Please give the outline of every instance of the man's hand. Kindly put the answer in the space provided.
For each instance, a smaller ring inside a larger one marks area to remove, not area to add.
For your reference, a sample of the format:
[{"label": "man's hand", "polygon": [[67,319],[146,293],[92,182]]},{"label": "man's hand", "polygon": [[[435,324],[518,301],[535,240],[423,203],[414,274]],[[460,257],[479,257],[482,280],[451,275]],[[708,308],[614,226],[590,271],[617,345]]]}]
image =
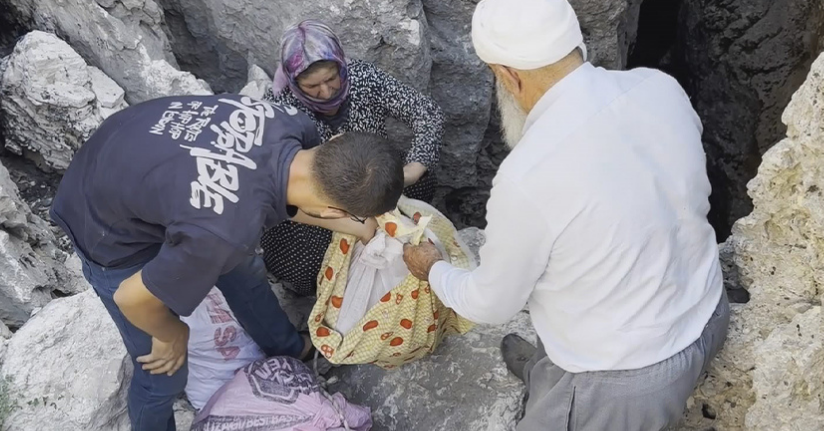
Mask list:
[{"label": "man's hand", "polygon": [[142,369],[148,371],[153,375],[166,373],[169,377],[174,374],[185,364],[189,337],[189,327],[184,323],[180,321],[180,326],[172,331],[173,337],[167,341],[162,341],[154,337],[152,339],[152,349],[151,353],[137,358],[137,362],[142,363]]},{"label": "man's hand", "polygon": [[412,275],[423,281],[428,281],[429,273],[433,265],[443,259],[439,250],[431,243],[425,242],[417,246],[412,246],[408,244],[404,245],[404,260]]},{"label": "man's hand", "polygon": [[417,183],[427,170],[426,166],[418,162],[413,162],[404,166],[403,170],[404,174],[404,186],[407,187],[413,184]]},{"label": "man's hand", "polygon": [[189,327],[176,316],[156,297],[147,289],[142,280],[142,271],[140,271],[123,281],[114,294],[114,301],[129,322],[152,337],[152,351],[148,354],[137,358],[138,362],[144,364],[142,368],[149,371],[153,374],[165,374],[172,375],[182,367],[186,360],[189,335]]}]

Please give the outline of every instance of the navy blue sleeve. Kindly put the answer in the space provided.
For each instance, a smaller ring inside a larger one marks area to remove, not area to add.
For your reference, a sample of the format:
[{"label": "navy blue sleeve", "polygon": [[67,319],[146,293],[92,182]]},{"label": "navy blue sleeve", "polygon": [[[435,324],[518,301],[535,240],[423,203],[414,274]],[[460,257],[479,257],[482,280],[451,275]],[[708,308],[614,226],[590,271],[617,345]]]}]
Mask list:
[{"label": "navy blue sleeve", "polygon": [[301,112],[296,117],[301,126],[301,145],[303,149],[311,149],[321,144],[321,138],[316,125],[309,116]]},{"label": "navy blue sleeve", "polygon": [[179,224],[167,227],[166,240],[157,256],[143,267],[142,280],[147,289],[175,313],[181,316],[189,316],[205,297],[217,281],[219,277],[234,268],[246,255],[242,250],[199,226],[187,224]]}]

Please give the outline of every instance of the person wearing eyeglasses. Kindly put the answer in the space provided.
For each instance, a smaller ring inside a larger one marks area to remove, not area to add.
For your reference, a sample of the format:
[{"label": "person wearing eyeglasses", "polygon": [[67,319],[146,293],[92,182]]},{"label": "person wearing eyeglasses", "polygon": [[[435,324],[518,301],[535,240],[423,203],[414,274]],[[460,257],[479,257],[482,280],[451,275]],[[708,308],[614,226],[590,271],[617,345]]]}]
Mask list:
[{"label": "person wearing eyeglasses", "polygon": [[[264,95],[264,99],[293,106],[307,114],[314,122],[323,142],[336,134],[349,131],[367,132],[387,136],[387,119],[392,117],[406,124],[414,134],[413,141],[404,156],[404,196],[431,203],[435,189],[435,176],[431,171],[438,161],[445,120],[441,109],[432,99],[368,62],[347,57],[338,37],[328,25],[316,20],[307,20],[288,28],[283,34],[280,49],[280,65],[277,69],[273,89]],[[294,223],[287,221],[266,232],[261,242],[268,270],[288,289],[302,296],[313,296],[316,292],[318,274],[332,235],[330,230]]]},{"label": "person wearing eyeglasses", "polygon": [[305,359],[311,355],[311,340],[291,324],[268,284],[264,262],[256,252],[262,231],[288,219],[369,237],[375,231],[364,220],[394,209],[403,190],[403,166],[400,156],[379,136],[360,133],[346,133],[322,145],[311,119],[294,108],[235,95],[179,96],[156,99],[129,107],[109,117],[77,152],[61,181],[50,214],[70,238],[82,262],[84,275],[107,309],[119,331],[135,368],[128,395],[128,410],[133,431],[174,431],[173,402],[186,386],[189,328],[178,317],[190,315],[214,285],[221,291],[238,321],[267,356],[289,356]]}]

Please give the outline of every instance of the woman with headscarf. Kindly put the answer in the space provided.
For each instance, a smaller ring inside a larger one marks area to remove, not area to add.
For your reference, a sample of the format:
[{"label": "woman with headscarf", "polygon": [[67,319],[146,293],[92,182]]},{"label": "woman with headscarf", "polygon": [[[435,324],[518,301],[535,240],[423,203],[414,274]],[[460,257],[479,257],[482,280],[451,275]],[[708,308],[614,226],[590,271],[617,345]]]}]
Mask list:
[{"label": "woman with headscarf", "polygon": [[[276,73],[273,90],[263,97],[272,102],[294,106],[309,115],[316,125],[323,143],[340,133],[353,131],[371,133],[387,137],[386,124],[388,116],[403,121],[412,129],[415,137],[411,147],[405,154],[404,180],[406,188],[403,193],[411,198],[430,202],[434,196],[435,178],[430,171],[438,162],[440,145],[443,133],[444,118],[441,110],[433,100],[367,62],[346,58],[339,39],[329,27],[319,21],[307,20],[286,29],[281,44],[281,64]],[[285,222],[266,232],[261,241],[267,269],[289,289],[301,295],[314,295],[322,259],[331,240],[331,231],[316,227],[289,222]]]}]

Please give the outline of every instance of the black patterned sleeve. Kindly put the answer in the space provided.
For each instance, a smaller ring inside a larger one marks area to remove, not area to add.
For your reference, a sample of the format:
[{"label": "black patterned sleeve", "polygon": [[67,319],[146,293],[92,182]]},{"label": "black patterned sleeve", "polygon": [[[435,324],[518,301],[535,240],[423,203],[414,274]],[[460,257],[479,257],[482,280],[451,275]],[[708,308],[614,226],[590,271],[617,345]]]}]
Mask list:
[{"label": "black patterned sleeve", "polygon": [[293,103],[289,100],[290,90],[287,88],[282,89],[278,94],[274,94],[272,89],[270,86],[265,92],[263,96],[264,100],[274,104],[283,105],[293,105]]},{"label": "black patterned sleeve", "polygon": [[424,95],[412,87],[402,83],[395,78],[371,64],[364,63],[370,67],[376,89],[383,91],[378,96],[378,100],[383,104],[391,116],[406,123],[412,130],[415,136],[414,141],[406,157],[406,163],[418,162],[431,169],[436,165],[439,159],[440,147],[444,131],[444,116],[442,110],[431,98]]}]

